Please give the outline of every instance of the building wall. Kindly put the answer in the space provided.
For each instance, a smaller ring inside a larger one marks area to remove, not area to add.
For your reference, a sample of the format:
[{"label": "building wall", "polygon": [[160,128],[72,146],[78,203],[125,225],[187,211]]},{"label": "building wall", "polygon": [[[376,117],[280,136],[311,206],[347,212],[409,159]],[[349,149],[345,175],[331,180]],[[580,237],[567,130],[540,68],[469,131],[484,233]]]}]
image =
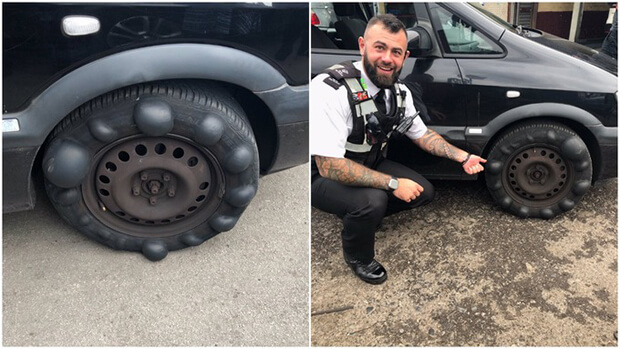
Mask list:
[{"label": "building wall", "polygon": [[605,25],[609,12],[610,6],[606,3],[586,3],[584,6],[584,10],[579,38],[579,40],[583,40],[603,38],[605,37]]},{"label": "building wall", "polygon": [[563,38],[569,38],[573,7],[573,3],[539,3],[537,17],[537,29],[556,35]]},{"label": "building wall", "polygon": [[504,2],[484,2],[484,6],[482,6],[484,9],[494,14],[500,18],[505,20],[510,23],[509,9],[510,3]]},{"label": "building wall", "polygon": [[[539,29],[564,38],[569,38],[570,28],[574,3],[539,3],[537,17],[537,29]],[[581,25],[581,30],[577,40],[599,39],[604,37],[604,25],[606,21],[609,9],[608,3],[585,3]]]}]

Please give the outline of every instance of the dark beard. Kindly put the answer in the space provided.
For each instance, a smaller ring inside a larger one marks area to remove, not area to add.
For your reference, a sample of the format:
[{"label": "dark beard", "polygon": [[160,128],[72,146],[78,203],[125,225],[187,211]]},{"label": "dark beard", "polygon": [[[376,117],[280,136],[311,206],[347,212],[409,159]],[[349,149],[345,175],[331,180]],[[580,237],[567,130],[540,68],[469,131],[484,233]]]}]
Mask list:
[{"label": "dark beard", "polygon": [[395,84],[397,80],[402,69],[397,71],[395,70],[391,76],[392,77],[384,76],[379,76],[377,73],[377,68],[372,65],[369,61],[365,52],[364,57],[363,63],[365,71],[368,77],[372,83],[381,89],[385,89],[389,88]]}]

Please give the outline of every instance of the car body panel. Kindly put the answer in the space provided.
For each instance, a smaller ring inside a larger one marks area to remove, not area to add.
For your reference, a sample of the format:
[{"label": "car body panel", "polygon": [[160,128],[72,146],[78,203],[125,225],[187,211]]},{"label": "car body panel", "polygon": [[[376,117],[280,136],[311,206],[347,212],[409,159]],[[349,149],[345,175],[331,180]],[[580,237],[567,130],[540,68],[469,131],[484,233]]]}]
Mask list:
[{"label": "car body panel", "polygon": [[[168,4],[146,4],[100,3],[96,4],[46,3],[3,3],[3,104],[5,112],[13,112],[26,107],[31,99],[59,78],[78,67],[112,54],[140,47],[178,43],[199,43],[230,47],[258,56],[279,71],[289,85],[306,85],[308,81],[306,72],[308,63],[308,30],[307,25],[308,5],[291,3],[238,3],[233,6],[224,3]],[[66,36],[61,29],[61,20],[68,15],[85,15],[98,18],[102,27],[96,34],[74,37]]]}]

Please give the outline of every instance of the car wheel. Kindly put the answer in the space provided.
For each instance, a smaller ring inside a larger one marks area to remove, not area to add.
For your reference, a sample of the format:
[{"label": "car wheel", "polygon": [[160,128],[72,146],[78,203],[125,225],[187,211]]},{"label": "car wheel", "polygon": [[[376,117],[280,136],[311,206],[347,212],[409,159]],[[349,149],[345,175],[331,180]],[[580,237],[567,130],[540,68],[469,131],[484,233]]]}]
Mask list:
[{"label": "car wheel", "polygon": [[592,162],[587,146],[578,135],[563,125],[550,122],[539,122],[525,124],[509,130],[494,144],[488,156],[488,163],[486,167],[486,184],[493,197],[503,209],[521,217],[538,217],[548,219],[573,208],[591,186],[592,174]]},{"label": "car wheel", "polygon": [[71,113],[52,133],[43,160],[43,169],[48,196],[60,215],[85,235],[115,249],[140,251],[150,260],[164,259],[169,251],[198,245],[217,233],[231,230],[257,191],[259,164],[255,139],[242,109],[235,100],[216,85],[201,83],[167,82],[133,86],[112,92],[88,102]]}]

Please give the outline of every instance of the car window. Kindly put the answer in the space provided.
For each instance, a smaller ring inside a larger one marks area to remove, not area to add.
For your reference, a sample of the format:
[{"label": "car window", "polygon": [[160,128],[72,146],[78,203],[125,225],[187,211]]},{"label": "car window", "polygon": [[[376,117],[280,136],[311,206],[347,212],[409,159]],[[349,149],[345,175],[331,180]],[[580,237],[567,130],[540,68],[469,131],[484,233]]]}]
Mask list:
[{"label": "car window", "polygon": [[323,3],[312,3],[311,7],[312,39],[311,48],[318,48],[336,49],[353,50],[358,50],[358,38],[363,35],[366,25],[368,15],[362,3],[343,3],[339,2],[333,3],[321,2]]},{"label": "car window", "polygon": [[389,13],[395,15],[398,19],[402,21],[406,28],[414,28],[417,24],[417,19],[413,3],[385,3],[385,13]]},{"label": "car window", "polygon": [[334,28],[334,23],[338,20],[334,11],[333,4],[326,2],[311,2],[311,9],[313,16],[317,16],[316,17],[313,24],[318,27],[326,30],[330,28]]},{"label": "car window", "polygon": [[430,5],[430,14],[438,33],[439,38],[442,42],[446,53],[471,54],[500,54],[504,51],[497,44],[456,15],[437,5]]},{"label": "car window", "polygon": [[311,2],[312,48],[321,48],[351,50],[358,50],[358,37],[363,35],[368,18],[372,17],[375,12],[380,13],[389,13],[394,15],[404,23],[407,28],[412,28],[416,26],[418,22],[413,3],[373,3]]},{"label": "car window", "polygon": [[516,26],[513,25],[507,22],[501,18],[489,11],[488,11],[482,7],[481,3],[470,3],[474,9],[478,10],[480,12],[500,25],[508,30],[512,32],[517,33]]}]

